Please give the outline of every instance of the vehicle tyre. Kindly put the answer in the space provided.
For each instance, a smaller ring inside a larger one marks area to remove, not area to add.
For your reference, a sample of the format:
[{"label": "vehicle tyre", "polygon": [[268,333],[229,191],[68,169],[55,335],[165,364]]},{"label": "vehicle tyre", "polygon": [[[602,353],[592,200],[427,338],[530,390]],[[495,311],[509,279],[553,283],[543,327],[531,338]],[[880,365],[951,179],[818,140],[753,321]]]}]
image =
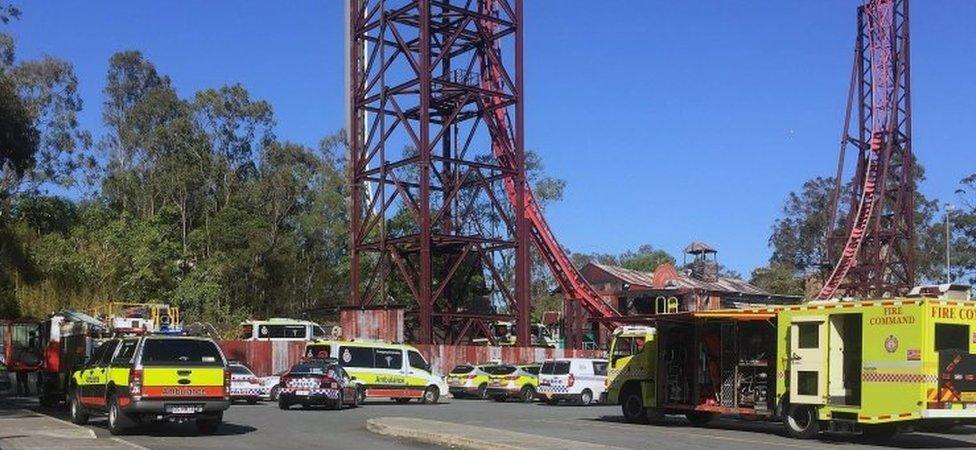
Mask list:
[{"label": "vehicle tyre", "polygon": [[877,425],[865,425],[862,430],[862,437],[872,443],[882,444],[892,439],[899,431],[898,426],[894,424],[879,424]]},{"label": "vehicle tyre", "polygon": [[278,401],[278,405],[281,410],[285,410],[289,409],[291,405],[289,401],[284,398],[279,396]]},{"label": "vehicle tyre", "polygon": [[786,412],[783,422],[786,431],[789,436],[798,439],[810,439],[814,438],[819,434],[820,428],[820,423],[817,417],[817,411],[815,407],[808,405],[789,405]]},{"label": "vehicle tyre", "polygon": [[108,425],[108,429],[112,435],[120,435],[125,433],[126,429],[132,425],[131,421],[121,409],[118,403],[117,397],[113,396],[109,398]]},{"label": "vehicle tyre", "polygon": [[531,386],[526,386],[522,388],[519,396],[520,400],[525,403],[532,403],[536,395],[535,389]]},{"label": "vehicle tyre", "polygon": [[273,386],[269,393],[269,399],[272,401],[277,401],[279,396],[280,388],[280,386],[275,385],[277,386]]},{"label": "vehicle tyre", "polygon": [[421,399],[421,403],[426,404],[436,404],[438,400],[440,395],[439,390],[436,386],[429,386],[424,392]]},{"label": "vehicle tyre", "polygon": [[196,426],[199,432],[205,434],[213,434],[217,432],[222,422],[222,411],[214,416],[204,417],[200,417],[196,419]]},{"label": "vehicle tyre", "polygon": [[353,396],[353,400],[351,404],[352,407],[359,407],[361,403],[360,400],[360,396],[357,388],[357,393]]},{"label": "vehicle tyre", "polygon": [[581,393],[579,399],[579,404],[583,406],[589,406],[593,401],[593,396],[592,392],[588,389],[584,389]]},{"label": "vehicle tyre", "polygon": [[487,383],[482,383],[484,384],[479,385],[477,392],[477,397],[481,399],[486,399],[488,398],[487,393]]},{"label": "vehicle tyre", "polygon": [[545,401],[547,405],[549,405],[553,406],[558,404],[559,403],[559,399],[554,397],[547,397]]},{"label": "vehicle tyre", "polygon": [[76,390],[70,397],[70,406],[69,404],[70,412],[71,422],[77,425],[87,425],[89,418],[88,410],[81,404],[80,395]]},{"label": "vehicle tyre", "polygon": [[394,398],[394,401],[397,403],[402,404],[409,403],[410,399],[411,398]]},{"label": "vehicle tyre", "polygon": [[625,390],[620,401],[623,415],[626,421],[632,423],[649,423],[647,410],[644,405],[642,395],[640,389],[632,389]]},{"label": "vehicle tyre", "polygon": [[331,405],[330,409],[335,410],[342,410],[344,401],[343,394],[340,392],[338,400],[337,400]]},{"label": "vehicle tyre", "polygon": [[690,411],[685,413],[685,416],[688,420],[693,426],[705,426],[717,417],[719,415],[714,413],[702,411]]},{"label": "vehicle tyre", "polygon": [[357,387],[357,394],[358,398],[357,401],[357,405],[361,405],[365,403],[366,399],[366,391],[364,387],[360,385],[360,386]]}]

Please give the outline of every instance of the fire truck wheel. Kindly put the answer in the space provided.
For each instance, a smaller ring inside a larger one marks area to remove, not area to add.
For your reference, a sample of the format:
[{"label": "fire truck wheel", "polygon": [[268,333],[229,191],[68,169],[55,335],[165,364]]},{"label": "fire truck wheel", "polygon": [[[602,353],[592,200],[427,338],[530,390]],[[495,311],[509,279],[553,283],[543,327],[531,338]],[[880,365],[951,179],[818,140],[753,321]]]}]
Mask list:
[{"label": "fire truck wheel", "polygon": [[421,399],[421,403],[426,404],[436,404],[439,398],[439,389],[435,386],[429,386],[424,392]]},{"label": "fire truck wheel", "polygon": [[810,439],[814,438],[819,434],[820,428],[820,423],[817,416],[817,411],[815,407],[808,405],[789,405],[783,421],[787,434],[791,437],[799,439]]},{"label": "fire truck wheel", "polygon": [[643,404],[643,400],[639,389],[628,389],[622,396],[621,403],[622,411],[626,421],[632,423],[648,423],[648,418],[647,410]]},{"label": "fire truck wheel", "polygon": [[684,414],[691,424],[695,426],[702,426],[706,425],[719,415],[713,413],[700,411],[690,411]]},{"label": "fire truck wheel", "polygon": [[70,414],[72,423],[79,425],[87,425],[89,419],[89,415],[85,407],[81,404],[79,394],[75,392],[71,394],[70,407]]}]

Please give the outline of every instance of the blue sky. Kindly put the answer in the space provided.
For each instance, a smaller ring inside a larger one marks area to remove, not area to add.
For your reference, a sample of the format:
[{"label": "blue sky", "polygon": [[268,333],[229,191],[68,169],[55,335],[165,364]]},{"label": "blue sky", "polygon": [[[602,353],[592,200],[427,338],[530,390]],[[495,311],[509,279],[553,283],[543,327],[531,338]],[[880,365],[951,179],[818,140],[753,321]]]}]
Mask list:
[{"label": "blue sky", "polygon": [[[619,252],[647,242],[678,255],[687,242],[703,239],[718,248],[720,261],[745,274],[768,259],[767,237],[787,194],[810,177],[833,174],[851,61],[856,0],[586,1],[526,0],[526,145],[543,155],[547,173],[568,181],[564,201],[548,209],[549,222],[563,245],[580,252]],[[237,82],[275,106],[278,136],[314,146],[320,137],[343,126],[343,50],[342,1],[336,0],[273,2],[243,1],[129,1],[32,0],[15,2],[24,12],[22,19],[6,27],[15,36],[20,59],[52,54],[74,62],[86,104],[81,123],[100,135],[101,94],[109,55],[121,49],[140,49],[188,96],[202,88]],[[914,148],[929,177],[921,188],[927,195],[950,200],[960,178],[976,170],[971,134],[976,125],[976,61],[971,54],[976,45],[976,0],[928,0],[912,2]]]}]

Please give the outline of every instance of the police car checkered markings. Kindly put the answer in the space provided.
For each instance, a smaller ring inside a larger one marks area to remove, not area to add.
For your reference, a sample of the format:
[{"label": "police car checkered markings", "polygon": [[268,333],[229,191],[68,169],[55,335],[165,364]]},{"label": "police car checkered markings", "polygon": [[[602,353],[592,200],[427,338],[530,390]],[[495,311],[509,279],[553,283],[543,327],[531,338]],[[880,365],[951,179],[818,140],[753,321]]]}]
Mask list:
[{"label": "police car checkered markings", "polygon": [[280,393],[285,394],[292,394],[314,396],[323,396],[330,399],[340,399],[340,390],[331,388],[305,388],[287,387],[281,389]]},{"label": "police car checkered markings", "polygon": [[321,384],[321,380],[317,378],[293,378],[286,381],[286,387],[291,388],[310,388],[317,387]]}]

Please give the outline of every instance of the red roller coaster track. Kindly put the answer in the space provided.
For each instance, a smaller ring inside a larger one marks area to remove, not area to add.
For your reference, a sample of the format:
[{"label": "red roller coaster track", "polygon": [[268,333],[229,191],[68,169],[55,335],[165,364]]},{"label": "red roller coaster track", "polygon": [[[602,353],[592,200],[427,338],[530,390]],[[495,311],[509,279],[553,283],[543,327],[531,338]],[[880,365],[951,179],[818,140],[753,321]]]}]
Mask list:
[{"label": "red roller coaster track", "polygon": [[[525,186],[525,216],[529,223],[534,246],[545,261],[562,291],[570,301],[578,300],[586,311],[592,316],[602,318],[617,317],[618,313],[613,307],[607,304],[582,276],[562,249],[551,230],[529,186]],[[484,76],[480,82],[485,89],[496,89],[503,78],[500,68],[501,49],[493,46],[494,55],[483,60],[482,64]],[[514,152],[508,134],[503,133],[493,146],[493,152],[502,166],[514,168]],[[508,119],[503,108],[499,107],[500,100],[495,97],[491,117],[497,130],[509,130]],[[511,202],[515,205],[518,193],[513,178],[505,178],[506,192]],[[495,1],[487,0],[485,5],[489,15],[493,14]],[[490,33],[494,31],[494,23],[484,21],[483,25]]]},{"label": "red roller coaster track", "polygon": [[[910,109],[908,0],[867,0],[859,9],[855,69],[845,126],[828,229],[828,248],[836,263],[816,298],[824,299],[834,297],[840,292],[847,296],[876,296],[902,294],[914,283],[914,201],[913,156],[911,150],[911,116]],[[850,210],[846,221],[843,245],[831,245],[839,238],[830,236],[837,212],[846,147],[852,144],[858,148],[859,156]],[[851,111],[855,91],[859,102],[859,129],[855,136],[849,134]]]}]

